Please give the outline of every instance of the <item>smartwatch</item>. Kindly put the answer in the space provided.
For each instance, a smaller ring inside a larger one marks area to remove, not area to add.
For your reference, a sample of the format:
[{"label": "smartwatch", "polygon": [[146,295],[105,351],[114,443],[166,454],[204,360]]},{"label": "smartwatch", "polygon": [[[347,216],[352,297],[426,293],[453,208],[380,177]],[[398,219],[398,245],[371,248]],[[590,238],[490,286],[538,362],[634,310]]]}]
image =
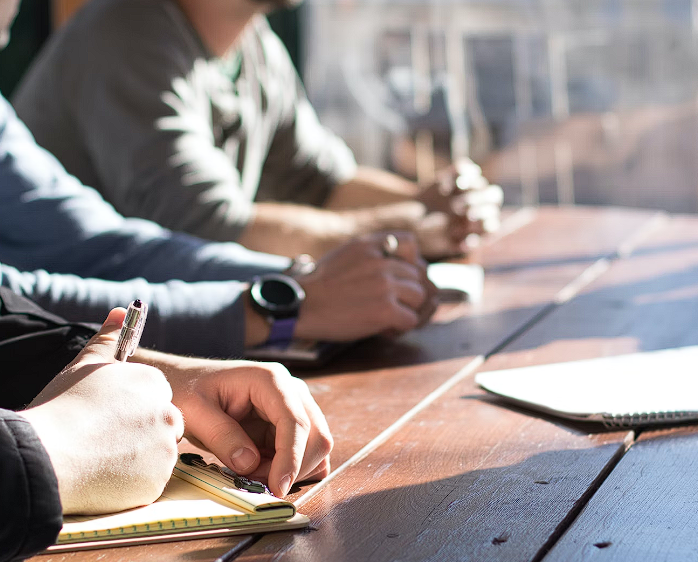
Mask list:
[{"label": "smartwatch", "polygon": [[250,297],[253,308],[264,316],[271,326],[269,337],[266,343],[287,343],[292,340],[300,307],[305,298],[305,292],[296,280],[284,274],[271,273],[254,278],[250,290]]}]

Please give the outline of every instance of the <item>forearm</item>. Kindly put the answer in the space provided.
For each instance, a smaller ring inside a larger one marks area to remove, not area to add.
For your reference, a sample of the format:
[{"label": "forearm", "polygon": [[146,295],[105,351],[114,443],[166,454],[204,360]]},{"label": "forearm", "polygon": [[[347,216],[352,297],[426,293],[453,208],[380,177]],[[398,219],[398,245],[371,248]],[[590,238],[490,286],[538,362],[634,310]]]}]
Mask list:
[{"label": "forearm", "polygon": [[240,244],[253,250],[268,252],[292,257],[302,253],[307,253],[318,257],[357,234],[356,220],[352,216],[309,206],[270,202],[256,204],[253,216],[239,239]]},{"label": "forearm", "polygon": [[0,266],[1,284],[31,299],[44,308],[68,320],[86,322],[102,322],[113,307],[126,305],[136,297],[150,304],[150,312],[142,341],[143,345],[174,353],[221,357],[239,356],[243,351],[245,334],[244,308],[242,296],[247,285],[239,282],[216,282],[184,283],[176,280],[161,284],[151,284],[140,278],[124,282],[111,282],[98,279],[83,279],[68,275],[49,274],[45,271],[21,272],[6,266]]},{"label": "forearm", "polygon": [[367,167],[358,167],[353,178],[348,182],[335,186],[324,206],[327,209],[337,210],[362,208],[414,200],[418,196],[420,189],[418,185],[395,174],[377,168]]},{"label": "forearm", "polygon": [[397,230],[415,231],[418,223],[425,215],[426,209],[421,203],[414,201],[406,201],[370,207],[335,211],[297,205],[274,203],[257,203],[255,216],[244,232],[239,242],[250,248],[292,257],[302,253],[307,253],[319,258],[331,250],[361,235],[379,231]]},{"label": "forearm", "polygon": [[[196,281],[247,280],[262,273],[284,270],[288,266],[288,260],[282,257],[251,251],[237,244],[207,242],[191,236],[167,231],[144,221],[100,216],[99,209],[89,206],[82,208],[84,217],[92,215],[98,224],[86,224],[85,220],[61,216],[60,210],[44,215],[34,212],[28,203],[17,208],[16,220],[24,225],[16,229],[0,216],[0,238],[27,230],[31,230],[21,243],[0,243],[0,260],[25,270],[44,269],[55,272],[120,281],[141,277],[152,283],[161,283],[173,279]],[[75,200],[65,200],[63,207],[75,204]]]}]

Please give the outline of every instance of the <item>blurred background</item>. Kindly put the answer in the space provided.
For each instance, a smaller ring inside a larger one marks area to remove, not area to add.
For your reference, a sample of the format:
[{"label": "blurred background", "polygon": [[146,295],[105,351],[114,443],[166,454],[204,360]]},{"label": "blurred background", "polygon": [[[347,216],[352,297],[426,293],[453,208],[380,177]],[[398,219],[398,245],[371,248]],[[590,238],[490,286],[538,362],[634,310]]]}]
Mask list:
[{"label": "blurred background", "polygon": [[[506,205],[569,204],[619,205],[698,213],[698,0],[306,0],[298,9],[271,15],[272,25],[288,46],[321,120],[347,141],[360,163],[385,167],[424,182],[454,157],[469,156],[482,166],[487,178],[503,187]],[[24,0],[9,49],[0,55],[0,90],[8,95],[22,71],[50,31],[68,17],[79,0]]]}]

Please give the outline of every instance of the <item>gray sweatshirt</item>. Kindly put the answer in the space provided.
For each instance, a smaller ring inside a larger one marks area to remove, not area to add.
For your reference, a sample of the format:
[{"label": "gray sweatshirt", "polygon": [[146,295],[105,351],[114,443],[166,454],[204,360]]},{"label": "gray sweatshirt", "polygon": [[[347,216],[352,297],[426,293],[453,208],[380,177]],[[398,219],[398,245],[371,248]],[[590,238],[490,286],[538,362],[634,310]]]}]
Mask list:
[{"label": "gray sweatshirt", "polygon": [[92,0],[52,36],[23,79],[12,100],[17,112],[40,144],[60,160],[69,172],[97,190],[122,215],[153,220],[164,227],[217,241],[236,241],[252,216],[254,202],[274,201],[321,206],[335,185],[350,181],[357,169],[353,155],[343,141],[319,123],[286,50],[263,16],[254,17],[241,34],[234,48],[222,58],[211,56],[175,0]]}]

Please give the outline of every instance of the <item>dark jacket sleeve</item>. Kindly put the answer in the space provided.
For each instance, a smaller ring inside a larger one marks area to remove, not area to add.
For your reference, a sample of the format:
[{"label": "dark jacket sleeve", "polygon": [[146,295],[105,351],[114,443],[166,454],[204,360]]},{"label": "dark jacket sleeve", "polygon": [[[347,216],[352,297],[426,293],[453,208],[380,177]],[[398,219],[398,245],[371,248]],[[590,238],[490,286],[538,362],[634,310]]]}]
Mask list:
[{"label": "dark jacket sleeve", "polygon": [[91,326],[68,322],[43,310],[35,304],[0,286],[0,409],[0,453],[0,562],[16,562],[39,552],[54,543],[62,524],[62,513],[57,480],[49,457],[28,420],[9,410],[23,408],[67,364],[75,357],[95,331]]},{"label": "dark jacket sleeve", "polygon": [[17,562],[37,553],[54,543],[62,524],[62,513],[57,480],[48,455],[29,422],[13,412],[0,409],[0,562]]},{"label": "dark jacket sleeve", "polygon": [[94,326],[68,322],[59,317],[45,311],[35,304],[5,288],[0,287],[0,365],[2,365],[0,383],[0,408],[14,410],[23,408],[76,356],[95,332]]}]

